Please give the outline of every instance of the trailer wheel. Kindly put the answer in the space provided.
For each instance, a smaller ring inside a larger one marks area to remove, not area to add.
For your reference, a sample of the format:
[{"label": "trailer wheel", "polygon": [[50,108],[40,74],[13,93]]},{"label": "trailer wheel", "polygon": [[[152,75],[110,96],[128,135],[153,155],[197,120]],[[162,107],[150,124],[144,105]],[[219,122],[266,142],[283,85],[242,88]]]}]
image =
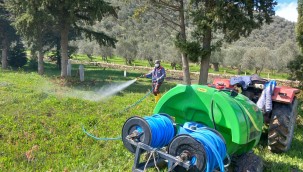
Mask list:
[{"label": "trailer wheel", "polygon": [[261,158],[257,155],[252,152],[247,152],[249,153],[246,153],[237,157],[235,161],[235,166],[234,171],[237,172],[263,172],[263,162]]},{"label": "trailer wheel", "polygon": [[268,131],[268,146],[271,151],[275,153],[280,153],[288,151],[290,147],[293,138],[294,132],[294,128],[296,123],[297,109],[298,102],[297,99],[294,99],[293,103],[290,105],[279,103],[275,103],[273,109]]}]

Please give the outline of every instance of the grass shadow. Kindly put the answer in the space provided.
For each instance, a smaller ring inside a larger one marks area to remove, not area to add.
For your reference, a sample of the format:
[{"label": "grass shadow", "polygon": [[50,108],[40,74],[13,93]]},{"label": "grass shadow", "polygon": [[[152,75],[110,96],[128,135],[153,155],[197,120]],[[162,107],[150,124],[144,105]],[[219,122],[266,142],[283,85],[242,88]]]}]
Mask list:
[{"label": "grass shadow", "polygon": [[[303,169],[299,169],[299,167],[294,165],[291,165],[287,163],[283,162],[279,162],[269,161],[271,162],[267,162],[270,164],[265,164],[264,167],[263,171],[266,172],[274,172],[272,171],[279,172],[303,172]],[[282,169],[280,170],[272,170],[271,166],[272,167],[275,167],[277,169]]]},{"label": "grass shadow", "polygon": [[[290,149],[286,152],[280,154],[272,153],[271,154],[273,155],[266,155],[272,158],[266,158],[264,167],[264,171],[272,171],[273,167],[274,168],[276,172],[279,168],[281,172],[287,170],[285,171],[296,172],[303,171],[302,165],[300,168],[300,164],[292,163],[291,165],[291,162],[303,162],[303,152],[300,150],[303,150],[303,146],[302,141],[303,141],[303,137],[301,134],[302,129],[303,131],[303,126],[302,124],[298,124],[295,130],[294,137],[292,141]],[[268,149],[267,142],[267,132],[263,132],[259,143],[263,148],[261,148],[265,150]],[[277,161],[277,159],[285,159],[285,161]]]}]

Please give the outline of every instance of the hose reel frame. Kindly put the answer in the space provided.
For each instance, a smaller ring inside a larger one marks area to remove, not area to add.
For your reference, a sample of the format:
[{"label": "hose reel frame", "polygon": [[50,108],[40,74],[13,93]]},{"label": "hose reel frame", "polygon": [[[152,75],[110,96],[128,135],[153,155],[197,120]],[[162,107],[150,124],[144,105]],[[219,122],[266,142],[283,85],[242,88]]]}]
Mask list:
[{"label": "hose reel frame", "polygon": [[[151,141],[152,135],[149,125],[144,118],[138,117],[139,116],[134,116],[130,118],[124,123],[122,130],[122,140],[124,145],[130,152],[135,153],[136,151],[136,146],[130,143],[127,139],[131,139],[136,141],[137,142],[141,142],[147,145],[150,145]],[[141,127],[144,132],[140,133],[136,130],[139,128],[137,127]]]},{"label": "hose reel frame", "polygon": [[[171,141],[171,142],[168,147],[168,153],[173,156],[180,156],[182,153],[189,152],[188,157],[189,162],[192,158],[196,157],[196,161],[195,165],[194,166],[193,164],[189,170],[190,172],[197,171],[204,171],[206,167],[206,152],[199,142],[189,135],[187,134],[182,134],[177,136]],[[185,168],[178,165],[173,169],[176,171],[187,171]]]}]

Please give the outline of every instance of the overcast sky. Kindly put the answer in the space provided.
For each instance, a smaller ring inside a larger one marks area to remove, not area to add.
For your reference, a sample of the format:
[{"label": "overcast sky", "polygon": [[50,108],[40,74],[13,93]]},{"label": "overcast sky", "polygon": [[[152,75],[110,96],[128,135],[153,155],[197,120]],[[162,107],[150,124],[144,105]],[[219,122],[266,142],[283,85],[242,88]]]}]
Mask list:
[{"label": "overcast sky", "polygon": [[277,0],[278,4],[275,8],[276,11],[276,15],[284,18],[288,20],[293,22],[297,22],[298,13],[297,10],[297,0]]}]

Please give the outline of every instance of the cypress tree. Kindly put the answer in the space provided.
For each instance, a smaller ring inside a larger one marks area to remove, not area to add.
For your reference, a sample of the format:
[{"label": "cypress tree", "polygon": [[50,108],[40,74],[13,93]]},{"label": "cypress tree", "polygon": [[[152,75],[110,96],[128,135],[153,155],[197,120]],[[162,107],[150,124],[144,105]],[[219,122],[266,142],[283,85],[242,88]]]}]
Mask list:
[{"label": "cypress tree", "polygon": [[301,49],[301,53],[303,54],[303,0],[298,0],[298,18],[296,30],[297,38],[298,43]]}]

